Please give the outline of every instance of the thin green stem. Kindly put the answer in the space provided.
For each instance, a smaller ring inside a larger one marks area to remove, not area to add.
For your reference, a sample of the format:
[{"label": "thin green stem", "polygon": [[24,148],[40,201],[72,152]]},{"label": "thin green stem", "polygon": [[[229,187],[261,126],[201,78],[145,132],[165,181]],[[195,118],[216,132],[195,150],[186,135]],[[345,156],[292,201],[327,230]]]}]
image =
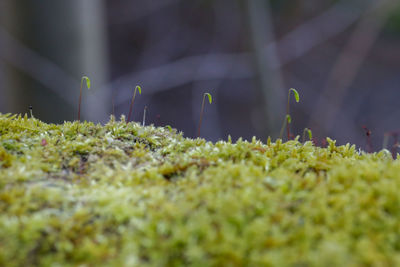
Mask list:
[{"label": "thin green stem", "polygon": [[145,126],[146,115],[147,107],[146,105],[144,108],[143,119],[142,126]]},{"label": "thin green stem", "polygon": [[86,82],[87,88],[90,89],[91,85],[90,79],[86,76],[83,76],[81,79],[80,91],[78,107],[78,121],[80,121],[81,102],[82,96],[83,81],[85,80]]},{"label": "thin green stem", "polygon": [[115,116],[115,109],[114,100],[115,94],[113,89],[112,96],[112,116],[116,117]]},{"label": "thin green stem", "polygon": [[290,93],[293,92],[296,102],[299,102],[299,95],[296,89],[292,88],[290,88],[288,92],[288,97],[286,109],[286,116],[281,129],[280,134],[280,139],[284,138],[283,137],[283,133],[286,126],[287,134],[287,138],[289,141],[290,137],[290,125],[291,121],[290,110]]},{"label": "thin green stem", "polygon": [[80,121],[81,104],[82,95],[83,79],[83,78],[81,79],[80,92],[78,106],[78,121]]},{"label": "thin green stem", "polygon": [[212,103],[212,99],[211,94],[207,93],[204,93],[203,96],[202,105],[201,107],[200,118],[198,126],[197,137],[200,137],[200,131],[202,123],[203,116],[205,103],[205,98],[207,95],[210,104]]},{"label": "thin green stem", "polygon": [[283,137],[284,130],[286,126],[287,122],[287,117],[285,117],[284,121],[281,128],[279,138],[282,139]]},{"label": "thin green stem", "polygon": [[201,109],[200,116],[200,118],[198,126],[197,137],[200,137],[200,131],[202,122],[204,109],[205,103],[205,96],[206,96],[204,93],[203,97]]},{"label": "thin green stem", "polygon": [[[291,139],[290,138],[290,123],[288,119],[287,118],[286,116],[287,125],[286,126],[287,136],[287,140]],[[288,97],[288,98],[286,110],[286,114],[289,115],[290,113],[290,92],[289,90]]]},{"label": "thin green stem", "polygon": [[131,100],[128,116],[127,123],[129,123],[131,119],[131,115],[135,99],[137,91],[138,90],[139,90],[139,94],[141,94],[141,90],[140,86],[136,86],[134,92],[134,93]]}]

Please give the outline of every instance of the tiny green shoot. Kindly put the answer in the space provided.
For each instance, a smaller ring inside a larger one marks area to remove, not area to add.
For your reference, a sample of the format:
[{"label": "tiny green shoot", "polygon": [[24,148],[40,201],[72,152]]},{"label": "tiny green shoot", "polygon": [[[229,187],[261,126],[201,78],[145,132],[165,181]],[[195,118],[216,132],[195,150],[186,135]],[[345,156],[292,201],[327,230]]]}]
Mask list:
[{"label": "tiny green shoot", "polygon": [[85,80],[86,81],[86,85],[89,90],[91,86],[91,82],[90,80],[87,76],[83,76],[81,79],[80,93],[79,97],[78,112],[78,121],[80,121],[81,102],[82,96],[83,81]]},{"label": "tiny green shoot", "polygon": [[291,123],[292,119],[291,121],[291,117],[288,113],[286,116],[286,121],[289,123]]},{"label": "tiny green shoot", "polygon": [[135,99],[137,91],[139,91],[139,94],[141,94],[141,88],[140,86],[136,86],[134,90],[134,93],[131,100],[128,116],[127,123],[130,122],[131,118],[131,115]]},{"label": "tiny green shoot", "polygon": [[306,134],[308,134],[309,141],[312,141],[312,133],[311,129],[307,128],[306,127],[303,131],[302,142],[304,143],[306,138]]},{"label": "tiny green shoot", "polygon": [[212,102],[212,97],[210,93],[204,93],[203,96],[202,105],[201,107],[200,118],[198,126],[197,137],[200,137],[200,132],[202,121],[204,110],[205,102],[205,98],[207,95],[209,103],[211,104]]},{"label": "tiny green shoot", "polygon": [[290,137],[290,129],[289,124],[290,124],[292,120],[290,114],[290,95],[292,91],[295,98],[295,101],[298,103],[300,99],[299,94],[297,90],[293,88],[290,88],[288,92],[288,97],[286,109],[286,114],[285,119],[282,126],[280,133],[280,139],[284,138],[283,137],[283,133],[286,126],[287,134],[287,138],[289,141]]},{"label": "tiny green shoot", "polygon": [[298,103],[300,99],[299,96],[299,94],[297,90],[293,88],[290,88],[289,91],[289,95],[291,90],[292,91],[295,97],[296,102]]}]

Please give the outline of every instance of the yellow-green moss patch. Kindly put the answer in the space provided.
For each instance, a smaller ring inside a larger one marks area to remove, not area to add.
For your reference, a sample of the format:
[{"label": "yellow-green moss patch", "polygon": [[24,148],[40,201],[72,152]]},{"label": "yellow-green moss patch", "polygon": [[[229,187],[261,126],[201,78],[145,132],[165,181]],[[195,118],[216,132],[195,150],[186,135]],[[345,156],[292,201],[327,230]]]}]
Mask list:
[{"label": "yellow-green moss patch", "polygon": [[175,130],[124,122],[112,119],[104,126],[91,123],[67,122],[61,125],[47,124],[35,119],[8,114],[0,116],[0,266],[76,266],[82,264],[89,266],[367,266],[400,266],[400,161],[392,159],[388,151],[371,154],[360,152],[350,145],[338,146],[330,138],[328,148],[314,147],[310,141],[303,144],[296,140],[283,143],[279,140],[265,144],[257,140],[213,143],[200,139],[187,139]]}]

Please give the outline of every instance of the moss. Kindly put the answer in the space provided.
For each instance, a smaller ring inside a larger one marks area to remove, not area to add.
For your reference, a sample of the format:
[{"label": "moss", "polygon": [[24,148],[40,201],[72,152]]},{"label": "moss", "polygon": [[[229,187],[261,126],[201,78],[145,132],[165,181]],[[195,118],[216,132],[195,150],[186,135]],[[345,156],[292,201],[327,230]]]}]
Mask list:
[{"label": "moss", "polygon": [[0,266],[73,266],[84,264],[91,266],[230,266],[395,266],[400,264],[400,233],[400,196],[397,191],[400,186],[400,161],[392,159],[388,151],[370,154],[357,151],[354,145],[337,146],[330,138],[328,148],[314,147],[310,141],[303,144],[295,140],[284,143],[279,140],[265,144],[255,138],[250,142],[239,139],[236,143],[220,141],[214,144],[201,139],[188,139],[175,130],[152,126],[142,127],[138,124],[112,120],[104,126],[91,123],[67,122],[61,125],[47,124],[35,119],[8,114],[0,116]]}]

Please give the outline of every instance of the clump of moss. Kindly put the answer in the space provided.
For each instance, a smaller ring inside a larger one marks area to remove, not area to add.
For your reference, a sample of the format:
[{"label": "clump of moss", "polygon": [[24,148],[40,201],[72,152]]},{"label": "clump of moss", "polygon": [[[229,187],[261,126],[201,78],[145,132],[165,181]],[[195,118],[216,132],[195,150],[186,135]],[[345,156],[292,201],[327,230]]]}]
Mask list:
[{"label": "clump of moss", "polygon": [[400,233],[400,195],[397,191],[400,186],[400,162],[392,159],[388,150],[371,154],[357,151],[354,145],[337,146],[331,139],[327,148],[316,147],[310,142],[300,143],[297,139],[283,143],[279,140],[265,144],[255,139],[250,142],[239,139],[236,143],[220,141],[214,144],[201,139],[187,139],[175,130],[152,126],[142,127],[136,123],[111,120],[104,126],[88,122],[66,122],[62,125],[46,124],[36,119],[7,114],[0,116],[0,266],[73,266],[84,264],[91,266],[245,266],[400,266]]}]

